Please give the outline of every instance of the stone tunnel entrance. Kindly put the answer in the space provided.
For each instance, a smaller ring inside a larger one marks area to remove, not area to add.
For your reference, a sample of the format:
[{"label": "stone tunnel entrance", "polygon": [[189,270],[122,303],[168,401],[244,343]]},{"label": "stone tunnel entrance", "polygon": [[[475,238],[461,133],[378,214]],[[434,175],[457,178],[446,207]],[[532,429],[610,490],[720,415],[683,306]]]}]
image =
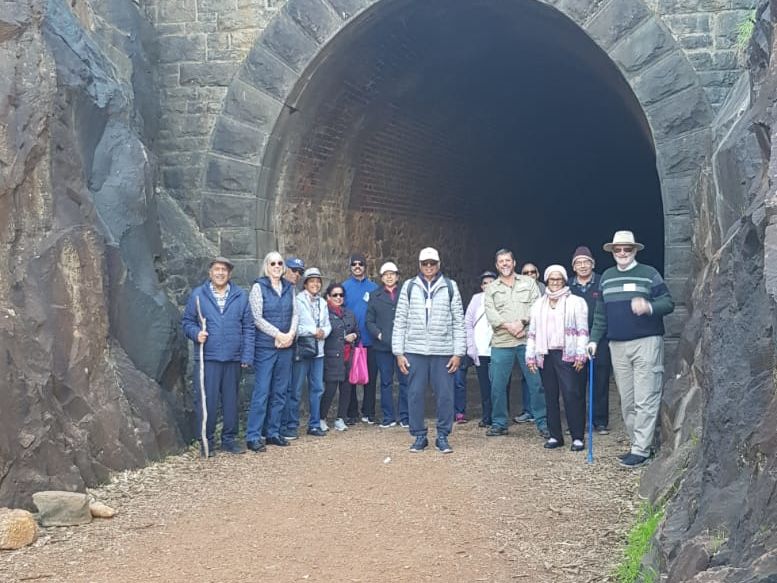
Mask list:
[{"label": "stone tunnel entrance", "polygon": [[652,135],[640,103],[614,63],[577,24],[553,8],[536,2],[430,0],[426,2],[383,1],[353,20],[326,45],[307,68],[289,96],[268,143],[259,187],[275,202],[276,230],[281,248],[299,255],[337,277],[346,271],[344,255],[351,249],[365,250],[376,262],[391,258],[412,274],[416,252],[426,244],[440,247],[447,274],[470,283],[477,272],[492,265],[493,252],[504,245],[515,250],[519,261],[531,260],[543,266],[555,261],[568,265],[574,246],[587,243],[598,255],[600,267],[612,264],[600,247],[616,229],[631,228],[647,246],[640,258],[664,270],[664,214]]}]

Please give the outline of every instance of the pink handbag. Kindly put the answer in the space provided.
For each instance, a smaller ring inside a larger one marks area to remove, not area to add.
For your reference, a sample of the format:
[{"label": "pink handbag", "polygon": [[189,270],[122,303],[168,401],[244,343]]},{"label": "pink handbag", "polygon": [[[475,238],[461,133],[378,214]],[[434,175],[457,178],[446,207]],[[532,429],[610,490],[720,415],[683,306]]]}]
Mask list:
[{"label": "pink handbag", "polygon": [[369,377],[367,363],[367,349],[360,344],[352,349],[351,364],[349,375],[349,382],[353,385],[366,385],[369,381]]}]

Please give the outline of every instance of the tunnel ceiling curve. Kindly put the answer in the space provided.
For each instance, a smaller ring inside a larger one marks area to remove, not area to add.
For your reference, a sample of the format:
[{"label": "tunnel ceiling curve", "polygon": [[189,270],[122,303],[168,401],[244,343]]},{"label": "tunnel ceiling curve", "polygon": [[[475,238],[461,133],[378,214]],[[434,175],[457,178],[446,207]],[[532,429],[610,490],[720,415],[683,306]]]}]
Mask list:
[{"label": "tunnel ceiling curve", "polygon": [[[384,0],[334,38],[313,62],[291,95],[272,136],[275,147],[268,188],[277,202],[285,247],[323,263],[335,263],[344,246],[364,248],[383,258],[411,259],[412,249],[428,244],[444,246],[464,240],[469,244],[448,262],[461,275],[488,265],[493,251],[501,246],[514,247],[520,259],[546,264],[567,259],[577,243],[598,247],[618,228],[633,228],[647,246],[648,261],[663,266],[663,211],[651,133],[639,102],[615,65],[581,28],[558,11],[537,2],[456,2],[433,0],[422,3]],[[400,220],[444,226],[425,237],[423,227],[408,230],[423,237],[409,242],[400,228],[380,228]],[[385,219],[376,221],[377,233],[355,224],[365,213]],[[390,240],[398,236],[409,245]]]}]

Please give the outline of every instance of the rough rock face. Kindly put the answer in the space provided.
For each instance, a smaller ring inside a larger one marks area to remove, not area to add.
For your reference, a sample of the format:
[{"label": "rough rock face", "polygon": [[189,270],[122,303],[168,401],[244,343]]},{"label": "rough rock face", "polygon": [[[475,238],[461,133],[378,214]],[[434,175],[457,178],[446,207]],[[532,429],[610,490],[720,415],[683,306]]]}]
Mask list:
[{"label": "rough rock face", "polygon": [[160,286],[156,270],[162,251],[153,186],[154,170],[144,139],[153,136],[154,100],[145,47],[149,30],[133,3],[118,1],[80,2],[20,0],[0,5],[0,359],[0,504],[29,507],[31,491],[55,488],[75,491],[108,477],[108,471],[141,465],[183,445],[179,387],[181,360],[177,329],[177,311]]},{"label": "rough rock face", "polygon": [[749,53],[751,74],[736,87],[715,122],[717,144],[710,165],[701,175],[696,203],[695,247],[699,257],[692,313],[680,346],[680,357],[668,389],[663,416],[663,451],[643,482],[643,491],[655,498],[674,494],[665,513],[667,518],[658,535],[657,567],[669,574],[668,581],[777,581],[777,505],[773,502],[777,484],[777,398],[775,394],[775,302],[777,298],[777,225],[777,186],[771,182],[777,158],[772,148],[777,116],[774,99],[777,89],[777,52],[773,47],[774,7],[764,2],[759,9],[759,19]]}]

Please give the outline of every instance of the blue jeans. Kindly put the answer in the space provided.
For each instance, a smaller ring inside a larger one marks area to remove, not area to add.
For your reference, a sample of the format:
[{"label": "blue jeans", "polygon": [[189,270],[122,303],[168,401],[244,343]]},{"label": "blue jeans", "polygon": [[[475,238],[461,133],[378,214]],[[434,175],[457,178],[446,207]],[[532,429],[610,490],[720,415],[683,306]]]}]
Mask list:
[{"label": "blue jeans", "polygon": [[283,414],[281,425],[281,435],[295,435],[299,429],[300,405],[303,385],[306,379],[308,381],[309,409],[310,414],[308,428],[320,428],[320,410],[321,398],[324,392],[323,372],[324,368],[324,356],[313,358],[305,358],[294,362],[291,387]]},{"label": "blue jeans", "polygon": [[[380,397],[383,423],[389,423],[399,421],[407,423],[409,419],[408,408],[408,377],[400,371],[395,358],[391,352],[374,350],[377,367],[380,377]],[[399,388],[399,420],[395,413],[393,391],[393,381],[395,374],[398,380]]]},{"label": "blue jeans", "polygon": [[279,435],[282,415],[291,383],[293,348],[284,349],[258,348],[254,357],[255,382],[248,413],[246,436],[246,441],[258,441],[261,437],[262,429],[266,426],[266,437],[274,437]]},{"label": "blue jeans", "polygon": [[453,399],[454,387],[453,374],[448,373],[446,366],[451,356],[426,356],[414,354],[406,354],[410,366],[408,376],[408,392],[410,433],[414,436],[427,435],[427,430],[425,422],[425,398],[426,388],[431,385],[436,397],[437,435],[446,437],[451,433],[454,414]]},{"label": "blue jeans", "polygon": [[492,414],[492,425],[506,429],[508,425],[507,396],[507,385],[509,381],[515,359],[517,358],[522,372],[527,384],[531,408],[538,429],[543,430],[547,429],[545,396],[539,373],[531,373],[526,365],[525,358],[526,346],[522,344],[515,347],[505,348],[492,347],[490,367]]}]

